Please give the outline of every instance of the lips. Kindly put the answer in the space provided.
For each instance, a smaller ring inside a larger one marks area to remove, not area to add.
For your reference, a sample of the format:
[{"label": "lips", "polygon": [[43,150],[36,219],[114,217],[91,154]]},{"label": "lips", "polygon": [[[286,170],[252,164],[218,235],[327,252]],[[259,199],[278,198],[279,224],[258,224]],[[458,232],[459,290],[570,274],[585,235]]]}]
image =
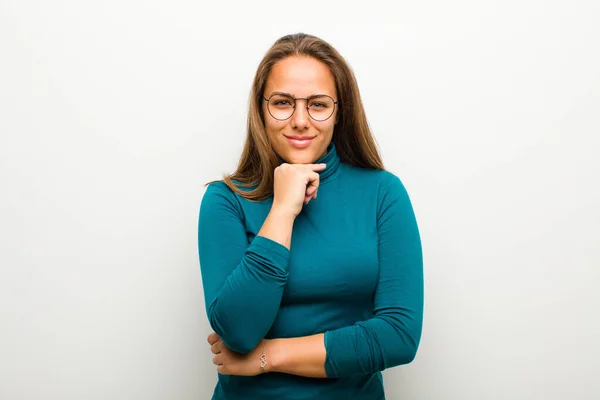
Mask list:
[{"label": "lips", "polygon": [[286,137],[291,145],[296,148],[304,148],[310,145],[310,144],[314,138],[315,137],[301,136],[286,136]]}]

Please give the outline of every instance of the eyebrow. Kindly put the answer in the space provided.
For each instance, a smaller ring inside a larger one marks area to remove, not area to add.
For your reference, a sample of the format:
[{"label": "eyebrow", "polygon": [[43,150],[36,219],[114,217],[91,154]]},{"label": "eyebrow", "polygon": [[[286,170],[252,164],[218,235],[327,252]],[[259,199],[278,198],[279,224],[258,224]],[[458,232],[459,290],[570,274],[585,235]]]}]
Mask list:
[{"label": "eyebrow", "polygon": [[[289,93],[283,92],[275,91],[271,93],[269,97],[271,97],[274,95],[282,95],[290,97],[295,98],[295,96]],[[316,93],[318,94],[313,94],[308,96],[307,98],[310,98],[320,96],[328,96],[333,98],[333,96],[327,94],[321,93]]]}]

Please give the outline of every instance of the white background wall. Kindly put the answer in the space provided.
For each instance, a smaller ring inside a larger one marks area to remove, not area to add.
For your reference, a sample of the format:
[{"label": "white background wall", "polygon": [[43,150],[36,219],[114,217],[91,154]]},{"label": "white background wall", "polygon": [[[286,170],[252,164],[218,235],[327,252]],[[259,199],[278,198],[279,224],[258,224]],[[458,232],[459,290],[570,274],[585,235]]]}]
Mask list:
[{"label": "white background wall", "polygon": [[234,169],[243,144],[248,91],[257,64],[273,41],[284,34],[302,31],[318,35],[338,48],[355,70],[372,127],[388,168],[403,179],[411,195],[420,224],[425,255],[426,299],[424,334],[416,361],[385,372],[388,399],[600,399],[600,157],[600,7],[598,1],[435,1],[390,3],[337,1],[220,3],[184,0],[164,1],[109,0],[105,2],[0,0],[0,395],[0,399],[209,399],[217,376],[205,337],[211,332],[205,315],[197,254],[197,216],[204,183]]}]

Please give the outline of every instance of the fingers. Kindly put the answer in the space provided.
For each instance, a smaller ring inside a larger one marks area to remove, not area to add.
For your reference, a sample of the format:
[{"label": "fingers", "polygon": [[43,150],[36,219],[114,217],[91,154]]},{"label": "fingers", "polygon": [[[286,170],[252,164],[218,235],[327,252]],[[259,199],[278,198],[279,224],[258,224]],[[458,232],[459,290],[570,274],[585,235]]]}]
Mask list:
[{"label": "fingers", "polygon": [[213,358],[213,364],[217,366],[217,371],[220,373],[224,373],[225,371],[223,363],[224,361],[224,355],[221,350],[221,346],[222,342],[217,334],[214,332],[208,336],[207,340],[211,347],[211,352],[216,355]]},{"label": "fingers", "polygon": [[[283,163],[274,169],[274,204],[276,199],[278,204],[289,206],[295,217],[302,210],[302,204],[308,204],[309,200],[316,199],[320,180],[319,171],[326,170],[326,164],[293,164]],[[301,198],[300,188],[294,185],[302,184],[300,182],[304,185],[304,199]]]},{"label": "fingers", "polygon": [[317,198],[318,188],[317,186],[311,186],[307,188],[305,195],[304,203],[307,204],[310,200],[315,199]]},{"label": "fingers", "polygon": [[217,354],[222,352],[221,345],[221,341],[218,341],[212,345],[211,346],[211,351],[213,354]]},{"label": "fingers", "polygon": [[310,200],[314,198],[316,199],[317,195],[318,188],[320,184],[320,175],[316,172],[311,172],[308,176],[308,181],[307,188],[305,194],[305,204],[307,204]]},{"label": "fingers", "polygon": [[322,163],[318,164],[307,164],[305,165],[311,169],[311,170],[316,172],[319,171],[326,169],[326,165],[325,163]]},{"label": "fingers", "polygon": [[212,346],[215,343],[220,340],[220,337],[214,332],[210,334],[207,339],[208,343]]},{"label": "fingers", "polygon": [[308,182],[307,185],[307,189],[310,189],[308,188],[313,187],[318,188],[318,187],[320,183],[320,175],[316,172],[309,172],[308,176],[307,177]]},{"label": "fingers", "polygon": [[309,198],[313,197],[313,195],[315,195],[317,191],[317,186],[309,186],[306,191],[305,196]]}]

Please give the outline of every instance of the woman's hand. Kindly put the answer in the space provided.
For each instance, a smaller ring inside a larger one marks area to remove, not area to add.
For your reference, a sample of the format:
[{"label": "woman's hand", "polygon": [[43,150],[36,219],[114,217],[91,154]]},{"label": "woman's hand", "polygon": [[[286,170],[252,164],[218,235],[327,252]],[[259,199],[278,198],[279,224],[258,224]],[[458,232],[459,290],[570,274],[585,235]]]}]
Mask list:
[{"label": "woman's hand", "polygon": [[308,203],[312,199],[316,198],[320,181],[318,171],[322,171],[326,168],[326,164],[291,164],[283,163],[274,170],[274,195],[273,206],[291,212],[294,217],[298,215],[302,209],[303,205]]},{"label": "woman's hand", "polygon": [[268,371],[265,369],[261,368],[261,357],[263,347],[267,339],[262,339],[258,346],[251,352],[247,354],[243,354],[237,353],[231,350],[225,345],[217,334],[213,332],[208,337],[208,342],[211,346],[211,352],[216,355],[213,358],[213,362],[217,367],[218,373],[226,375],[251,376],[259,375]]}]

